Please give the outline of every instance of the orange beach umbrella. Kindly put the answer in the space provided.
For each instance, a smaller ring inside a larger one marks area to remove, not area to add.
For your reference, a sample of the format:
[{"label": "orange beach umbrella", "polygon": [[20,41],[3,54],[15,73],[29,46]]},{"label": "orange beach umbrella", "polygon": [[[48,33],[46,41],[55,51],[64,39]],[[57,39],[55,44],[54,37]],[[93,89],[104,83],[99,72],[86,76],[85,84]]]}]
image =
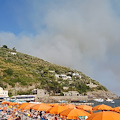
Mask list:
[{"label": "orange beach umbrella", "polygon": [[46,112],[48,112],[52,114],[58,114],[66,109],[68,109],[64,106],[56,106],[51,108]]},{"label": "orange beach umbrella", "polygon": [[87,105],[78,105],[80,106],[76,106],[76,108],[81,109],[88,111],[92,111],[92,107]]},{"label": "orange beach umbrella", "polygon": [[95,113],[90,116],[89,116],[87,120],[120,120],[120,114],[115,112],[109,111],[105,111],[103,112],[99,112]]},{"label": "orange beach umbrella", "polygon": [[113,108],[113,111],[120,112],[120,106]]},{"label": "orange beach umbrella", "polygon": [[113,108],[107,105],[103,104],[99,105],[98,105],[92,108],[94,110],[113,110]]},{"label": "orange beach umbrella", "polygon": [[31,104],[29,103],[23,103],[16,109],[21,109],[24,108],[27,104]]},{"label": "orange beach umbrella", "polygon": [[68,104],[63,106],[66,106],[64,107],[71,108],[75,108],[76,106],[72,104]]},{"label": "orange beach umbrella", "polygon": [[0,104],[7,104],[11,102],[8,101],[4,101]]},{"label": "orange beach umbrella", "polygon": [[19,105],[19,103],[11,102],[10,101],[9,106],[12,106]]},{"label": "orange beach umbrella", "polygon": [[55,103],[53,104],[47,104],[53,107],[58,106],[59,106],[59,105]]},{"label": "orange beach umbrella", "polygon": [[32,107],[36,105],[37,104],[30,103],[28,104],[21,109],[28,110],[32,108]]},{"label": "orange beach umbrella", "polygon": [[79,116],[89,116],[91,115],[87,112],[86,111],[74,108],[67,108],[69,109],[65,110],[62,112],[60,114],[61,118],[63,116],[67,117],[67,119],[78,119]]},{"label": "orange beach umbrella", "polygon": [[46,104],[42,103],[43,104],[37,104],[31,107],[31,109],[37,110],[40,111],[45,111],[51,108],[52,107]]}]

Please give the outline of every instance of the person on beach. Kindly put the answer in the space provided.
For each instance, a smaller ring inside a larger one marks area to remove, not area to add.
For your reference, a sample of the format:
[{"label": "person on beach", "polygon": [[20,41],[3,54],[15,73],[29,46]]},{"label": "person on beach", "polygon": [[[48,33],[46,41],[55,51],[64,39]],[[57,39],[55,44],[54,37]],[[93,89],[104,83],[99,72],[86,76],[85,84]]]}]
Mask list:
[{"label": "person on beach", "polygon": [[16,120],[21,120],[21,117],[19,115],[17,119],[16,117]]},{"label": "person on beach", "polygon": [[40,119],[42,119],[42,111],[40,111],[39,116],[40,114]]}]

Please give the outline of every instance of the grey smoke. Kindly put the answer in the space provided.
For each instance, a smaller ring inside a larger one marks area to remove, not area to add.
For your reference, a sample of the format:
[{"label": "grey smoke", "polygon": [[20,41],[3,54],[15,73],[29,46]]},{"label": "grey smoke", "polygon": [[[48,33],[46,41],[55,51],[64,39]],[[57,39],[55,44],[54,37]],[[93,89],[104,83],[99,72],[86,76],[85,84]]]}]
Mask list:
[{"label": "grey smoke", "polygon": [[[110,0],[87,0],[83,1],[75,0],[77,1],[70,0],[66,2],[64,1],[59,2],[59,5],[56,1],[47,3],[49,2],[41,3],[45,6],[43,8],[41,4],[40,5],[41,1],[35,1],[37,2],[30,1],[29,4],[31,8],[30,11],[26,12],[26,21],[23,21],[24,18],[22,14],[18,14],[20,10],[16,11],[16,15],[19,19],[19,23],[21,28],[26,28],[30,25],[33,30],[34,30],[36,34],[26,34],[24,31],[18,35],[15,35],[14,33],[0,32],[0,39],[2,43],[7,44],[11,47],[16,47],[18,51],[36,56],[50,62],[70,67],[73,69],[76,69],[86,74],[92,78],[98,81],[117,94],[119,94],[120,74],[120,63],[119,65],[120,55],[119,53],[120,49],[119,45],[120,43],[120,33],[119,35],[120,27],[120,23],[119,8],[120,2],[116,0],[115,2],[117,13]],[[32,24],[24,24],[28,22]]]}]

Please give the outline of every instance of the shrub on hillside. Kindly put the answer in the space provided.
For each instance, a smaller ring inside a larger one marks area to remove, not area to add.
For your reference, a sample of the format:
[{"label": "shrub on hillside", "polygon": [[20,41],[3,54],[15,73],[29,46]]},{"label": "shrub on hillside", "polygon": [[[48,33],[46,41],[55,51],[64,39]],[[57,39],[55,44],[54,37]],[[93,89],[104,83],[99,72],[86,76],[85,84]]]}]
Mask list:
[{"label": "shrub on hillside", "polygon": [[7,69],[3,71],[7,73],[7,75],[13,75],[13,70],[10,68]]},{"label": "shrub on hillside", "polygon": [[8,48],[7,45],[3,45],[2,49],[3,48]]}]

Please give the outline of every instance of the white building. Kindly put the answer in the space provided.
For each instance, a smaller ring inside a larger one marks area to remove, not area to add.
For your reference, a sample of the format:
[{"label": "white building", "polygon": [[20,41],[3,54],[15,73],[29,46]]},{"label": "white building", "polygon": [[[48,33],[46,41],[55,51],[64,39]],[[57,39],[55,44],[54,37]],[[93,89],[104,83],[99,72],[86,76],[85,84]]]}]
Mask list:
[{"label": "white building", "polygon": [[67,76],[67,79],[72,80],[72,77],[71,76]]},{"label": "white building", "polygon": [[60,78],[59,77],[59,74],[55,74],[56,79]]},{"label": "white building", "polygon": [[74,73],[72,74],[74,77],[78,77],[81,78],[81,75],[78,73]]},{"label": "white building", "polygon": [[55,71],[51,70],[48,71],[51,73],[55,73]]},{"label": "white building", "polygon": [[68,87],[63,87],[64,90],[68,90],[70,88]]},{"label": "white building", "polygon": [[10,54],[14,55],[18,54],[15,52],[9,52]]},{"label": "white building", "polygon": [[58,76],[64,80],[66,80],[66,76],[67,77],[65,74],[62,74]]},{"label": "white building", "polygon": [[68,80],[66,79],[72,80],[72,77],[70,76],[65,75],[67,74],[62,74],[58,75],[60,74],[55,74],[56,79],[61,78],[64,80]]},{"label": "white building", "polygon": [[8,97],[8,91],[7,90],[3,90],[2,86],[1,88],[0,86],[0,97]]},{"label": "white building", "polygon": [[70,91],[66,92],[63,92],[64,96],[80,96],[82,95],[78,93],[80,92],[74,91]]}]

